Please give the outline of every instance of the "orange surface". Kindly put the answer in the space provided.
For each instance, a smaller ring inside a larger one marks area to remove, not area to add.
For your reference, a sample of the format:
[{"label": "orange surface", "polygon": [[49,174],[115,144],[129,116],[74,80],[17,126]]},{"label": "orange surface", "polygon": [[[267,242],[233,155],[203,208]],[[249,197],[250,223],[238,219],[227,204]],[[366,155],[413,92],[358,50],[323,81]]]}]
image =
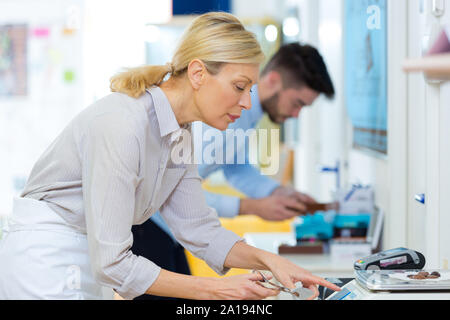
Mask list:
[{"label": "orange surface", "polygon": [[[234,232],[239,236],[243,237],[245,233],[266,232],[290,232],[291,228],[292,220],[289,220],[281,222],[268,222],[256,216],[240,216],[231,219],[227,218],[221,218],[220,220],[223,227]],[[219,277],[204,261],[193,256],[191,253],[186,250],[186,254],[192,275],[196,276],[215,277]],[[241,198],[245,198],[242,194],[228,186],[211,187],[206,181],[203,186],[205,190],[218,193],[237,196]],[[233,269],[228,272],[226,276],[243,274],[248,273],[248,270],[237,269]]]}]

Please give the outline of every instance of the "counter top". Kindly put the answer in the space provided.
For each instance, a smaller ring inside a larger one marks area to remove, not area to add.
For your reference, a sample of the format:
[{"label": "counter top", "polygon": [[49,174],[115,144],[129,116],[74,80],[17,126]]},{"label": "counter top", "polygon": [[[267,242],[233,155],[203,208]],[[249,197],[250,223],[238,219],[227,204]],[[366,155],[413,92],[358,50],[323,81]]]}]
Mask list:
[{"label": "counter top", "polygon": [[[328,254],[291,254],[282,256],[299,266],[313,273],[322,277],[341,278],[348,278],[353,277],[354,270],[353,267],[354,260],[339,260],[332,257]],[[282,244],[292,244],[296,242],[295,235],[292,233],[245,233],[244,238],[248,244],[273,253],[278,254],[278,247]]]}]

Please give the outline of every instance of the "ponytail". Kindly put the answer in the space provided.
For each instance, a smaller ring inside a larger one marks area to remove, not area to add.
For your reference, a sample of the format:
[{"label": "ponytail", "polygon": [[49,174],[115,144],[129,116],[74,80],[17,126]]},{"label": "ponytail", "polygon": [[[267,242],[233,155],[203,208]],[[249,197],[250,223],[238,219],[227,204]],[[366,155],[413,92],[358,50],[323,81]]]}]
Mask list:
[{"label": "ponytail", "polygon": [[172,61],[164,66],[145,66],[129,69],[112,77],[110,81],[111,91],[124,93],[132,97],[137,98],[143,94],[147,88],[160,85],[169,73],[174,77],[182,76],[188,68],[189,63],[195,59],[202,60],[210,74],[217,74],[224,63],[244,63],[260,64],[265,58],[260,46],[254,34],[246,30],[240,21],[233,15],[223,12],[210,12],[195,18],[184,33],[175,51]]},{"label": "ponytail", "polygon": [[114,76],[110,80],[110,88],[112,92],[120,92],[128,95],[131,97],[138,98],[144,93],[146,89],[156,85],[160,85],[164,79],[166,75],[173,72],[173,66],[169,63],[164,66],[152,66],[154,65],[131,68]]}]

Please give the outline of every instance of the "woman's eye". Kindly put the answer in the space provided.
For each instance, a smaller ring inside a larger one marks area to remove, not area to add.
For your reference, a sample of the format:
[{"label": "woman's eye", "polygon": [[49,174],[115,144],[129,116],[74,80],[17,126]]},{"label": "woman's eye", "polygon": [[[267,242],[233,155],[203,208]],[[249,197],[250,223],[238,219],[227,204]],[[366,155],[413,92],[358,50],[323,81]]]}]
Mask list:
[{"label": "woman's eye", "polygon": [[236,90],[237,89],[241,91],[244,91],[246,89],[238,86],[236,86]]}]

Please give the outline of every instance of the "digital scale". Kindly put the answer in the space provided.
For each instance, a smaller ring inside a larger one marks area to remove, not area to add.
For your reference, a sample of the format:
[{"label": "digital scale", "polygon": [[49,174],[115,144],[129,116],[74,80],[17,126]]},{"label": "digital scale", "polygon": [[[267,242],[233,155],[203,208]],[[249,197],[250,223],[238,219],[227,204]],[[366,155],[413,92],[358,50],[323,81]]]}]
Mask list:
[{"label": "digital scale", "polygon": [[[405,248],[397,248],[374,254],[370,256],[357,260],[354,264],[355,279],[327,279],[343,289],[338,292],[331,292],[324,288],[322,292],[322,299],[331,300],[450,300],[450,270],[422,270],[426,263],[424,255],[419,252]],[[431,279],[416,279],[409,277],[417,275],[420,271],[425,271],[431,274],[436,271],[439,272],[439,277]]]},{"label": "digital scale", "polygon": [[343,286],[341,291],[332,294],[325,300],[450,300],[450,270],[438,270],[442,277],[441,281],[421,280],[407,280],[406,274],[422,271],[423,270],[355,270],[355,279]]}]

